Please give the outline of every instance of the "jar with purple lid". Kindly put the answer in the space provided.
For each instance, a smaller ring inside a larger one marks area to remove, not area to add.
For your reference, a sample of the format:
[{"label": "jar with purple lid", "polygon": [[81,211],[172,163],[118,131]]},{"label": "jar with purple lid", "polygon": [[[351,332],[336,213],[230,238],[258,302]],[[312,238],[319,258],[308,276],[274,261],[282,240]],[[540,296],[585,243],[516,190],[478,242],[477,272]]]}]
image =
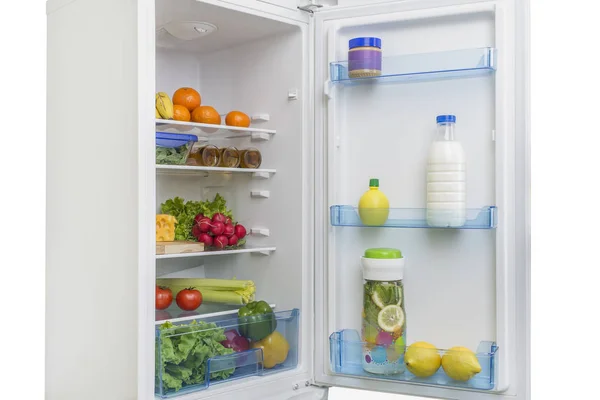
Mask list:
[{"label": "jar with purple lid", "polygon": [[349,41],[348,63],[348,74],[350,78],[356,78],[380,76],[382,72],[382,60],[381,39],[374,37],[357,37],[359,38],[354,38]]}]

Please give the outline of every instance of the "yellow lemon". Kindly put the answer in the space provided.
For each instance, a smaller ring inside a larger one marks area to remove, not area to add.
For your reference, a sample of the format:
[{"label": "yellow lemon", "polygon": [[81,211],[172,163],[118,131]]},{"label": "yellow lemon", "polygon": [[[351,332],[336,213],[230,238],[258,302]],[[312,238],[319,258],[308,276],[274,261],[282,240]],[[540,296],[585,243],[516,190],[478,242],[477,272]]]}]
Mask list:
[{"label": "yellow lemon", "polygon": [[464,347],[456,346],[447,351],[442,358],[442,366],[446,374],[452,379],[460,381],[466,381],[470,379],[478,373],[481,372],[481,367],[475,353],[469,349]]},{"label": "yellow lemon", "polygon": [[409,371],[418,377],[428,377],[436,373],[441,364],[441,358],[436,348],[432,344],[425,342],[416,342],[409,346],[405,354],[405,365]]}]

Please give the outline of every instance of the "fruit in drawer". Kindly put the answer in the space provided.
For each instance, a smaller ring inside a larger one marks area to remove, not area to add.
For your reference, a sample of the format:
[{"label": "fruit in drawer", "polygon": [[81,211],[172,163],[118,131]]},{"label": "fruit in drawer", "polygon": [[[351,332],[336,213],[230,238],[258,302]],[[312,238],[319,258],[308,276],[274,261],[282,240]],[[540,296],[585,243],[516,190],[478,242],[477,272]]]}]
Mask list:
[{"label": "fruit in drawer", "polygon": [[198,123],[214,124],[218,125],[221,124],[221,117],[217,111],[211,106],[199,106],[192,111],[192,121]]},{"label": "fruit in drawer", "polygon": [[238,310],[238,328],[241,335],[254,342],[264,339],[272,333],[277,328],[277,321],[272,309],[268,303],[264,301],[253,301]]},{"label": "fruit in drawer", "polygon": [[246,114],[240,111],[230,111],[226,116],[226,125],[230,126],[241,127],[249,127],[251,122],[250,117]]},{"label": "fruit in drawer", "polygon": [[156,101],[156,109],[159,113],[162,119],[173,119],[173,104],[171,100],[168,95],[164,92],[158,92],[155,99]]},{"label": "fruit in drawer", "polygon": [[174,241],[175,237],[175,225],[177,222],[176,218],[173,216],[165,214],[157,214],[156,217],[156,241],[159,242],[165,241],[167,242]]},{"label": "fruit in drawer", "polygon": [[188,109],[184,106],[175,104],[173,107],[173,119],[175,120],[182,121],[186,121],[186,122],[191,120],[191,115]]},{"label": "fruit in drawer", "polygon": [[284,362],[287,358],[290,347],[288,342],[282,334],[276,331],[275,331],[260,341],[252,343],[251,347],[254,349],[257,348],[261,348],[263,352],[263,365],[265,369],[270,369]]},{"label": "fruit in drawer", "polygon": [[438,352],[438,351],[432,344],[425,342],[416,342],[409,346],[405,354],[405,365],[409,371],[418,377],[428,377],[436,373],[436,371],[441,367],[441,357]]},{"label": "fruit in drawer", "polygon": [[201,105],[201,97],[199,93],[195,89],[188,87],[183,87],[176,90],[173,95],[173,104],[182,106],[186,108],[190,112]]},{"label": "fruit in drawer", "polygon": [[442,358],[442,366],[446,374],[452,379],[460,381],[466,381],[470,379],[481,371],[481,366],[474,352],[467,348],[459,346],[455,346],[447,351]]}]

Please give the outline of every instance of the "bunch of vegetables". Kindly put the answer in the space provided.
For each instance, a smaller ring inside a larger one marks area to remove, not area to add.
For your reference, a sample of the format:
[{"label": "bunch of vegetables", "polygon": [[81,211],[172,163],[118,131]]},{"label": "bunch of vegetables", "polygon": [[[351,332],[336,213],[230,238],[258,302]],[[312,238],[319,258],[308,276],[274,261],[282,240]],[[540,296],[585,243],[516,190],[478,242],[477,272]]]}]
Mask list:
[{"label": "bunch of vegetables", "polygon": [[[233,354],[233,350],[225,347],[220,343],[226,339],[224,330],[213,323],[208,323],[201,321],[194,321],[190,323],[176,326],[168,321],[160,325],[156,346],[156,387],[160,388],[162,383],[162,392],[173,391],[178,391],[184,386],[204,383],[206,379],[206,370],[209,358],[222,355]],[[225,379],[235,372],[235,368],[212,373],[209,379]]]},{"label": "bunch of vegetables", "polygon": [[175,231],[175,240],[200,241],[208,247],[215,247],[219,249],[230,247],[238,247],[245,244],[246,228],[241,224],[234,222],[232,212],[227,208],[225,199],[218,192],[212,201],[185,201],[181,197],[176,197],[161,204],[161,213],[174,216],[177,220]]},{"label": "bunch of vegetables", "polygon": [[162,287],[166,287],[172,291],[177,297],[181,291],[192,288],[201,292],[201,301],[234,305],[244,305],[254,300],[254,296],[256,291],[256,287],[253,281],[249,280],[223,279],[193,278],[158,278],[156,284]]}]

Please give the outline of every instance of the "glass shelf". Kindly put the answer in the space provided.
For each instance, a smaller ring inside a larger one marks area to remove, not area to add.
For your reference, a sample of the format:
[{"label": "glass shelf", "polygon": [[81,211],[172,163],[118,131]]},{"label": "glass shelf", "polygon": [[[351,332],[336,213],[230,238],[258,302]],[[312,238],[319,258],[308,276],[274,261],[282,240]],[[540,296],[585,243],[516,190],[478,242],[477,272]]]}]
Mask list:
[{"label": "glass shelf", "polygon": [[496,70],[496,48],[480,48],[457,50],[431,53],[413,54],[386,57],[382,57],[382,74],[376,77],[350,78],[348,74],[348,61],[330,62],[330,78],[332,82],[347,84],[369,81],[391,80],[396,81],[415,81],[447,78],[449,79],[485,75]]},{"label": "glass shelf", "polygon": [[[231,318],[236,315],[241,306],[216,303],[203,302],[196,310],[190,311],[186,311],[179,308],[174,298],[172,304],[167,309],[161,310],[155,310],[155,324],[159,325],[167,321],[174,323],[189,321],[196,319],[205,319],[211,317]],[[276,308],[276,304],[269,304],[274,311]]]},{"label": "glass shelf", "polygon": [[251,137],[252,140],[263,141],[268,141],[276,132],[276,130],[250,127],[237,127],[225,125],[219,125],[172,120],[156,119],[156,128],[162,132],[172,133],[197,135],[199,141],[206,141],[210,139],[226,139],[242,137]]},{"label": "glass shelf", "polygon": [[[480,390],[490,390],[494,388],[495,382],[495,371],[497,367],[497,352],[498,348],[494,342],[488,341],[480,342],[475,354],[482,370],[466,382],[455,380],[446,375],[442,366],[431,376],[423,378],[416,376],[407,370],[397,374],[384,375],[366,372],[363,368],[363,362],[377,362],[369,357],[363,357],[363,347],[368,346],[372,355],[380,347],[384,362],[392,355],[404,365],[404,354],[397,354],[394,346],[386,348],[381,345],[376,345],[361,341],[358,331],[354,330],[343,330],[330,335],[330,366],[333,373],[341,375],[359,376],[367,378],[416,383],[439,386],[466,388]],[[448,350],[437,349],[438,355],[443,356]]]},{"label": "glass shelf", "polygon": [[245,174],[267,179],[272,175],[276,173],[276,169],[254,168],[256,169],[246,168],[209,167],[201,166],[179,165],[174,165],[156,164],[156,172],[159,174],[166,174],[193,175],[198,176],[199,173],[213,173],[232,174],[230,173],[239,174]]},{"label": "glass shelf", "polygon": [[[281,351],[265,353],[259,348],[229,354],[213,355],[214,350],[223,350],[218,348],[210,348],[203,342],[212,338],[225,337],[224,332],[235,329],[240,334],[255,331],[262,327],[254,324],[264,324],[264,321],[241,323],[236,316],[220,316],[175,323],[172,327],[156,326],[156,365],[155,394],[161,398],[168,398],[205,390],[212,386],[252,376],[262,376],[294,369],[298,364],[299,309],[294,309],[286,311],[274,312],[276,330],[285,340],[290,345],[286,355]],[[213,356],[206,358],[208,354],[203,354],[203,350]]]},{"label": "glass shelf", "polygon": [[236,254],[249,253],[259,253],[265,255],[270,255],[277,248],[273,246],[259,246],[243,245],[245,246],[235,249],[225,250],[211,249],[201,252],[187,253],[169,254],[155,255],[156,260],[157,259],[188,258],[193,257],[216,256],[220,256]]},{"label": "glass shelf", "polygon": [[[427,228],[450,229],[492,229],[497,227],[497,208],[494,206],[489,206],[478,209],[466,209],[466,222],[461,226],[430,226],[427,222],[427,209],[423,208],[390,208],[388,217],[382,225],[366,225],[362,221],[357,207],[346,205],[334,205],[330,207],[330,220],[332,226],[361,227],[392,228]],[[366,209],[361,212],[368,224],[374,219],[380,219],[381,213],[381,209]]]}]

